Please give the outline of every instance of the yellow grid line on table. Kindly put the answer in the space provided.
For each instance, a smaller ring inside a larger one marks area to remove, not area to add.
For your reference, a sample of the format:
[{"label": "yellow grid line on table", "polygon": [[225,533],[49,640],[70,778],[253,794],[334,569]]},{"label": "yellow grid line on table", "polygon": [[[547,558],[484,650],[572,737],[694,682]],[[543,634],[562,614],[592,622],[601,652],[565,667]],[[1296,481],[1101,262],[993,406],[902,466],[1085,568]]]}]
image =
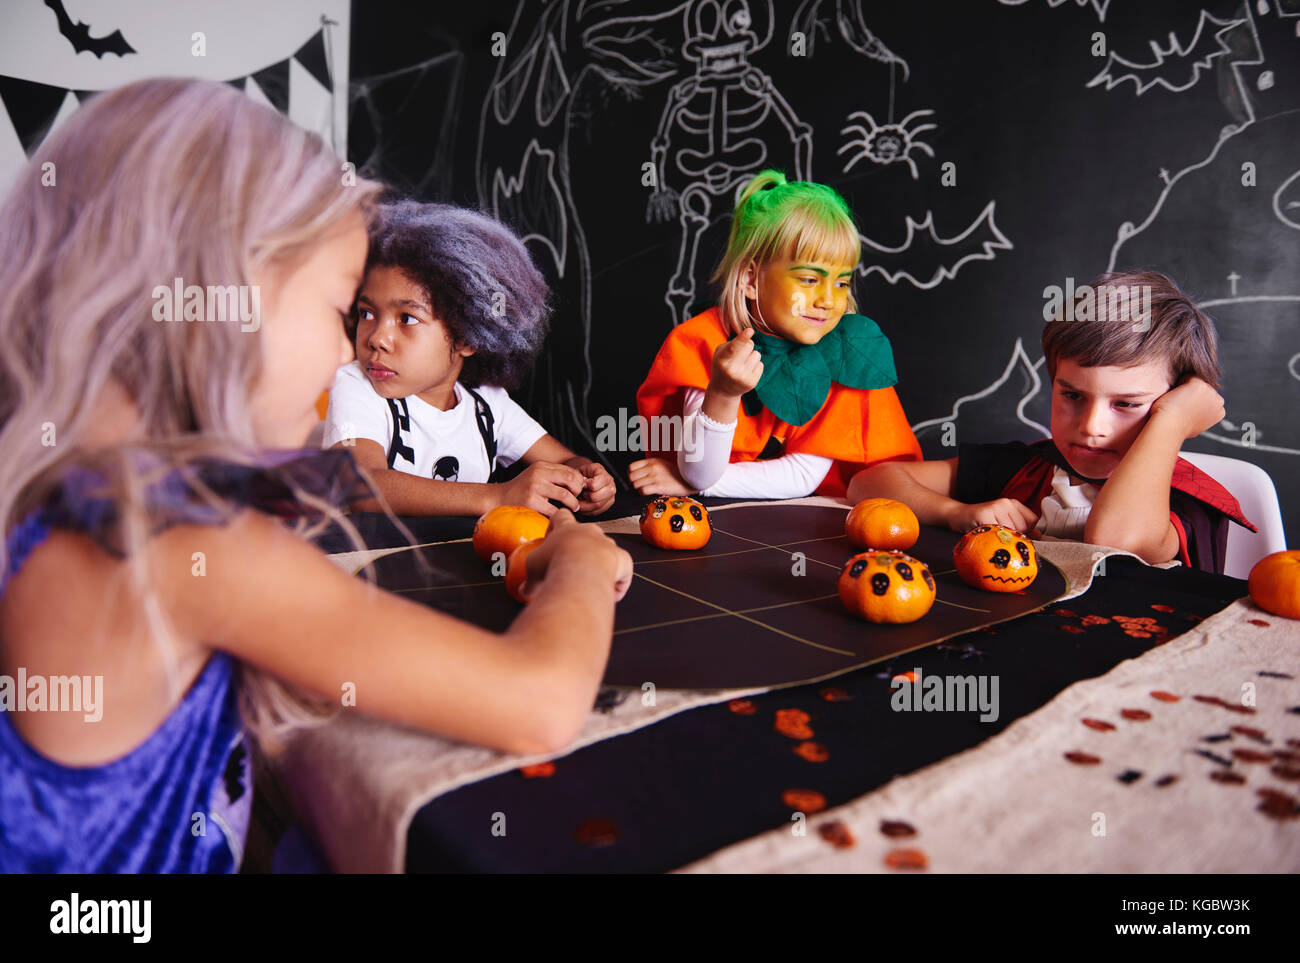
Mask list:
[{"label": "yellow grid line on table", "polygon": [[704,605],[718,610],[723,614],[731,615],[770,631],[814,648],[850,657],[857,657],[857,653],[819,644],[766,624],[740,613],[692,595],[687,592],[651,579],[634,571],[634,577],[643,579],[651,584],[683,596]]}]

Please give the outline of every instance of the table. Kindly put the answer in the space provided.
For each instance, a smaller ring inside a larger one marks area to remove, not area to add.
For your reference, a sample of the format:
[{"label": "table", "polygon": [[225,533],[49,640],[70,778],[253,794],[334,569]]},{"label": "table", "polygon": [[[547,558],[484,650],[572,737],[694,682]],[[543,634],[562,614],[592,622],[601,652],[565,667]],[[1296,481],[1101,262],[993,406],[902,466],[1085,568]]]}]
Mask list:
[{"label": "table", "polygon": [[[668,703],[630,726],[617,720],[640,709],[624,691],[604,691],[577,750],[550,760],[518,760],[353,718],[314,735],[289,769],[295,803],[337,868],[424,871],[667,871],[689,866],[707,869],[828,868],[825,853],[860,862],[851,869],[897,871],[878,857],[884,834],[854,819],[881,799],[904,798],[907,785],[930,778],[929,795],[940,798],[947,783],[967,785],[985,768],[999,777],[985,795],[1029,825],[1035,814],[1074,819],[1066,810],[1093,794],[1122,793],[1110,801],[1116,846],[1078,850],[1101,869],[1113,869],[1125,825],[1154,812],[1177,830],[1182,811],[1195,813],[1208,785],[1231,801],[1233,819],[1265,841],[1271,869],[1300,870],[1300,811],[1290,779],[1300,777],[1300,664],[1295,623],[1247,617],[1244,582],[1189,570],[1152,568],[1113,556],[1087,592],[1062,604],[827,681],[768,692],[722,693]],[[972,712],[893,711],[893,676],[911,669],[926,677],[966,675],[998,679],[997,717],[982,721]],[[1207,678],[1190,671],[1205,652],[1248,653],[1254,641],[1203,646],[1198,637],[1242,632],[1273,640],[1258,649],[1274,661],[1258,667],[1261,708],[1229,712],[1231,688],[1201,693],[1226,674],[1221,664]],[[367,786],[376,771],[405,768],[422,754],[456,757],[445,789],[422,798],[419,792]],[[1016,770],[1015,751],[1034,740],[1017,732],[1099,696],[1130,699],[1132,707],[1107,706],[1094,717],[1056,719],[1051,737],[1061,743]],[[1166,705],[1147,692],[1132,696],[1122,674],[1158,667],[1176,703]],[[1005,851],[982,852],[977,870],[1009,871],[1032,864],[1009,842]],[[1131,741],[1163,732],[1186,743],[1149,764]],[[935,870],[953,869],[952,855],[969,847],[949,839],[932,856]],[[1160,853],[1143,865],[1142,846],[1125,850],[1141,869],[1165,869],[1179,857]],[[914,841],[934,838],[959,821],[950,813],[920,830]],[[1220,868],[1242,849],[1227,835],[1210,866]],[[1072,798],[1045,804],[1055,785],[1072,786]],[[372,822],[397,829],[400,839],[368,834]],[[1040,781],[1029,798],[1015,797],[1015,785]],[[905,832],[907,819],[878,821],[892,832]],[[967,773],[936,782],[947,768],[965,764]],[[1047,869],[1075,866],[1068,852]],[[792,836],[791,821],[807,823],[804,837]],[[1171,672],[1162,653],[1188,664]],[[1267,733],[1248,734],[1267,714]],[[963,801],[964,810],[978,810],[979,796]],[[1232,630],[1199,628],[1229,620]],[[1130,754],[1122,767],[1109,748]],[[996,752],[1014,736],[1011,755]],[[1109,739],[1104,751],[1087,741]],[[802,839],[802,850],[781,840]]]}]

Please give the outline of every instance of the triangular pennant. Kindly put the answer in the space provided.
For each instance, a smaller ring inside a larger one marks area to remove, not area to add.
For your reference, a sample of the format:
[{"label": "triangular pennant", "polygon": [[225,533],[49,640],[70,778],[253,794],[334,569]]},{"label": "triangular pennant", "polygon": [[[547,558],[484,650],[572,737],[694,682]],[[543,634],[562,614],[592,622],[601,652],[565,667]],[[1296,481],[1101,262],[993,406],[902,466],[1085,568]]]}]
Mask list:
[{"label": "triangular pennant", "polygon": [[7,77],[0,76],[0,99],[8,113],[10,120],[24,150],[28,155],[41,142],[52,127],[68,92],[63,88]]},{"label": "triangular pennant", "polygon": [[289,102],[289,60],[285,60],[253,73],[252,77],[273,106],[282,113],[287,113]]},{"label": "triangular pennant", "polygon": [[245,85],[246,77],[238,77],[226,81],[227,84],[242,92],[245,90]]},{"label": "triangular pennant", "polygon": [[79,103],[83,104],[102,91],[92,90],[76,90],[74,93]]},{"label": "triangular pennant", "polygon": [[312,36],[293,56],[307,71],[329,91],[333,92],[333,85],[325,50],[323,29]]},{"label": "triangular pennant", "polygon": [[[54,119],[46,132],[47,138],[71,116],[75,113],[79,106],[79,102],[72,91],[67,91],[63,101]],[[39,150],[39,143],[33,150]]]},{"label": "triangular pennant", "polygon": [[28,160],[19,138],[5,111],[0,110],[0,191],[7,189],[11,178],[21,170]]},{"label": "triangular pennant", "polygon": [[318,133],[328,142],[332,142],[333,114],[334,106],[332,93],[323,86],[296,60],[290,60],[290,86],[289,109],[288,113],[289,119],[304,129]]},{"label": "triangular pennant", "polygon": [[260,104],[274,109],[274,106],[255,79],[251,76],[245,79],[245,93],[252,99]]}]

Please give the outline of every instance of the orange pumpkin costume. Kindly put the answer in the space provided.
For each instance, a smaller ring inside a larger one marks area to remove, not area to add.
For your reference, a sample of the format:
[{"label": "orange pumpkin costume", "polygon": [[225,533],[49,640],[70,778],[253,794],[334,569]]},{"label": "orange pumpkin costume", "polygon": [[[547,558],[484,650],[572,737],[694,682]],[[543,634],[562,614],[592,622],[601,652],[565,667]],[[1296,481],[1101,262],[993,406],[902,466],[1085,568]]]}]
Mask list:
[{"label": "orange pumpkin costume", "polygon": [[[834,463],[814,493],[835,497],[844,497],[851,476],[868,465],[891,460],[915,461],[922,459],[921,450],[905,416],[894,388],[854,389],[832,382],[825,402],[809,422],[799,426],[787,425],[765,408],[751,416],[741,405],[732,444],[731,463],[757,460],[774,439],[782,454],[804,453],[833,459]],[[646,418],[682,415],[682,387],[708,388],[714,351],[729,338],[716,306],[680,324],[668,334],[637,394],[638,413]],[[650,431],[651,440],[659,433]]]}]

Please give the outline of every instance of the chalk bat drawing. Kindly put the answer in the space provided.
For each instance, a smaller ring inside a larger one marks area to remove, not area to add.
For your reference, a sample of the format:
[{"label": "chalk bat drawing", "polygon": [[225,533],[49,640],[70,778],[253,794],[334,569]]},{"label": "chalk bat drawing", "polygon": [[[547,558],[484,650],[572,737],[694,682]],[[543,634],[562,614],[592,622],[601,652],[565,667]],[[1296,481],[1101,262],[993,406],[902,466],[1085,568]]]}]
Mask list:
[{"label": "chalk bat drawing", "polygon": [[918,134],[937,129],[937,124],[919,123],[909,127],[910,123],[934,115],[934,110],[914,110],[898,123],[878,124],[869,112],[857,111],[850,114],[849,119],[861,119],[864,123],[848,125],[841,130],[841,134],[856,133],[857,137],[846,142],[837,152],[855,151],[845,164],[842,172],[846,173],[859,161],[865,158],[879,165],[901,162],[906,163],[914,180],[918,179],[918,169],[910,154],[914,148],[933,159],[935,155],[933,149],[918,138]]},{"label": "chalk bat drawing", "polygon": [[55,13],[59,32],[69,41],[76,53],[91,52],[98,58],[102,58],[105,53],[112,53],[122,57],[128,54],[133,54],[137,51],[127,42],[120,29],[116,29],[112,33],[97,37],[90,36],[90,28],[88,24],[78,21],[74,23],[64,7],[63,0],[45,0],[45,5]]},{"label": "chalk bat drawing", "polygon": [[1003,370],[993,382],[976,392],[959,397],[954,403],[949,413],[935,418],[919,422],[911,426],[918,436],[926,431],[940,427],[949,422],[957,424],[963,406],[992,395],[1006,385],[1015,374],[1019,373],[1025,378],[1029,387],[1025,394],[1020,398],[1015,410],[1016,419],[1045,438],[1051,437],[1050,429],[1026,416],[1025,409],[1043,387],[1043,379],[1038,370],[1045,364],[1041,358],[1036,362],[1031,361],[1024,347],[1022,339],[1017,337],[1013,345],[1011,355]]},{"label": "chalk bat drawing", "polygon": [[1164,185],[1151,211],[1143,221],[1137,224],[1130,221],[1123,222],[1118,229],[1117,236],[1110,253],[1107,270],[1114,272],[1120,250],[1124,244],[1147,229],[1156,218],[1173,189],[1184,177],[1213,163],[1226,142],[1246,129],[1255,122],[1255,111],[1250,92],[1250,86],[1241,73],[1243,67],[1256,66],[1264,62],[1262,48],[1248,5],[1243,5],[1247,15],[1239,24],[1241,29],[1249,28],[1254,56],[1249,58],[1235,57],[1229,61],[1232,83],[1235,87],[1234,102],[1240,103],[1246,117],[1241,123],[1226,125],[1220,132],[1217,142],[1206,157],[1163,179]]},{"label": "chalk bat drawing", "polygon": [[1196,85],[1202,74],[1211,70],[1216,60],[1233,52],[1223,38],[1244,22],[1240,19],[1219,20],[1202,8],[1195,33],[1185,47],[1172,30],[1169,34],[1169,45],[1164,47],[1156,40],[1149,40],[1153,60],[1143,63],[1125,58],[1113,50],[1109,53],[1105,67],[1086,84],[1090,88],[1104,83],[1106,91],[1132,80],[1138,96],[1157,86],[1172,92],[1186,91]]},{"label": "chalk bat drawing", "polygon": [[950,237],[942,237],[935,228],[933,211],[928,211],[921,222],[905,217],[906,236],[897,247],[881,243],[863,235],[864,248],[857,272],[865,278],[875,273],[893,286],[904,279],[920,289],[929,289],[955,277],[962,266],[970,261],[995,259],[997,250],[1013,250],[1013,244],[999,229],[994,221],[995,202],[990,200],[979,215],[960,233]]}]

